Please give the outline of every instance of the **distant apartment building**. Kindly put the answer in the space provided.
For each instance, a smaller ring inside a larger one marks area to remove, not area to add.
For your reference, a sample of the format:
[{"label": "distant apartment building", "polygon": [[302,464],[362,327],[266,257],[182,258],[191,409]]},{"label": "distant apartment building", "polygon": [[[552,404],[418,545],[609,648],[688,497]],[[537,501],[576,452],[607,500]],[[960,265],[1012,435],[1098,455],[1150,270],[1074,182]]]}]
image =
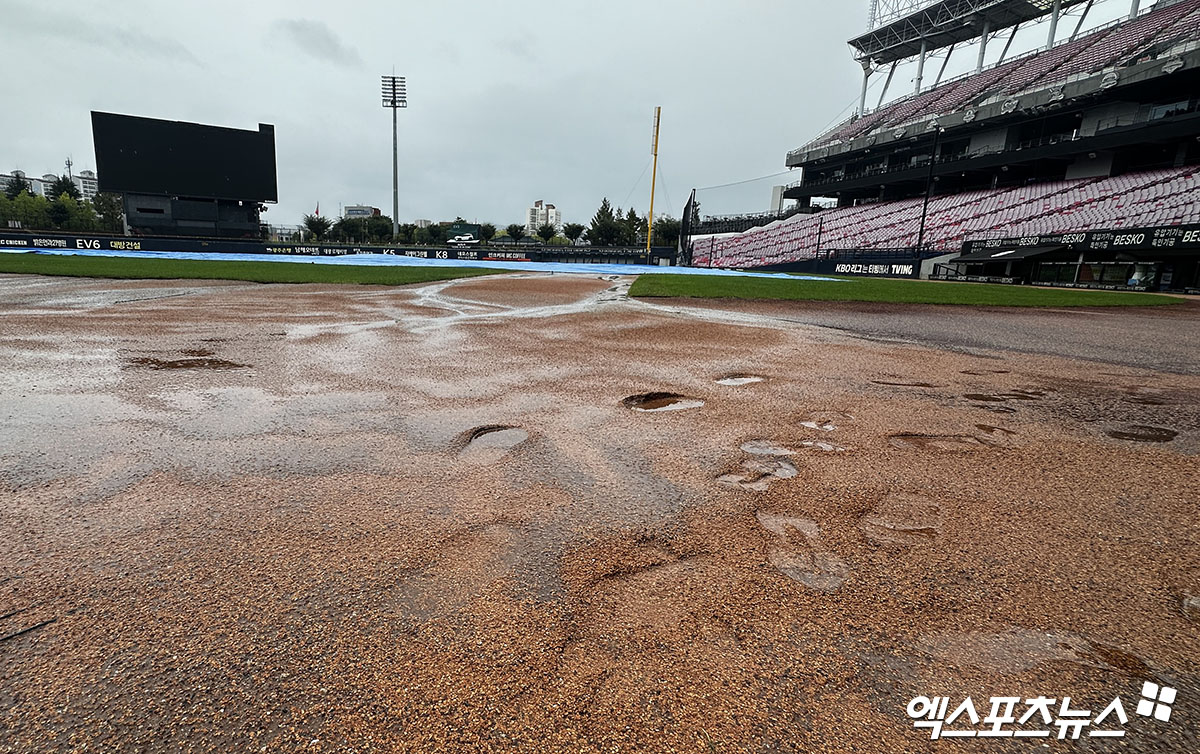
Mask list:
[{"label": "distant apartment building", "polygon": [[18,169],[7,173],[0,174],[0,189],[7,185],[10,180],[15,176],[24,180],[29,186],[31,195],[45,196],[45,188],[43,179],[39,178],[32,178],[25,174],[24,171]]},{"label": "distant apartment building", "polygon": [[415,226],[418,228],[426,228],[430,227],[433,223],[430,219],[419,218],[414,221]]},{"label": "distant apartment building", "polygon": [[88,170],[82,170],[78,174],[73,176],[73,180],[80,191],[82,198],[89,200],[93,199],[98,192],[98,179],[94,171]]},{"label": "distant apartment building", "polygon": [[[14,170],[9,173],[0,174],[0,189],[15,175],[24,179],[29,185],[31,194],[49,198],[54,182],[61,177],[50,172],[39,177],[30,177],[22,170]],[[83,170],[77,175],[73,175],[72,179],[79,191],[82,198],[88,200],[93,199],[98,192],[98,180],[95,173],[89,170]]]},{"label": "distant apartment building", "polygon": [[542,200],[537,200],[527,211],[527,219],[525,225],[526,232],[531,235],[535,234],[538,227],[547,224],[553,225],[557,231],[561,233],[562,227],[561,213],[556,209],[555,205],[546,203]]},{"label": "distant apartment building", "polygon": [[366,218],[381,215],[381,209],[366,205],[349,205],[343,208],[343,217],[347,219]]}]

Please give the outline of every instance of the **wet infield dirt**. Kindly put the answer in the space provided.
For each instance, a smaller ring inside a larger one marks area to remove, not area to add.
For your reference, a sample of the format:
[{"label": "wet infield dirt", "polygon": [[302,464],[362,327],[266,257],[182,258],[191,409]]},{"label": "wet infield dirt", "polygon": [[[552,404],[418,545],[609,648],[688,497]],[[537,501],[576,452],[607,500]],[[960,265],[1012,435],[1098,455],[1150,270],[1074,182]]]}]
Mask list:
[{"label": "wet infield dirt", "polygon": [[861,752],[1118,750],[1101,739],[931,741],[904,711],[913,696],[973,697],[983,710],[989,695],[1072,697],[1075,706],[1097,710],[1119,693],[1130,704],[1146,680],[1179,689],[1169,725],[1130,713],[1121,752],[1200,751],[1200,354],[1188,346],[1200,331],[1200,308],[1082,313],[626,299],[630,279],[529,273],[393,288],[0,277],[0,736],[0,752],[149,751],[532,751]]}]

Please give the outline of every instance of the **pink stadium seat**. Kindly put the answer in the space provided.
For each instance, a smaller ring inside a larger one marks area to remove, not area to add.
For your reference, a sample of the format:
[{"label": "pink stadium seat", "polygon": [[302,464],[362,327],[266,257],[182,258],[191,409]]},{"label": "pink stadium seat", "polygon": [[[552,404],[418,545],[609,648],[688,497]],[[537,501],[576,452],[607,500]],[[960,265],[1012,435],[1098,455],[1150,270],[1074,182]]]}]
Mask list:
[{"label": "pink stadium seat", "polygon": [[[1200,168],[1191,167],[1141,172],[1108,178],[1054,181],[1026,186],[968,192],[934,197],[929,204],[924,240],[928,250],[956,250],[964,239],[974,237],[1030,235],[1127,227],[1148,227],[1200,222]],[[694,239],[693,263],[701,266],[748,267],[805,260],[829,251],[914,248],[919,236],[923,197],[833,209],[813,214],[798,214],[769,225],[721,238],[701,237]]]}]

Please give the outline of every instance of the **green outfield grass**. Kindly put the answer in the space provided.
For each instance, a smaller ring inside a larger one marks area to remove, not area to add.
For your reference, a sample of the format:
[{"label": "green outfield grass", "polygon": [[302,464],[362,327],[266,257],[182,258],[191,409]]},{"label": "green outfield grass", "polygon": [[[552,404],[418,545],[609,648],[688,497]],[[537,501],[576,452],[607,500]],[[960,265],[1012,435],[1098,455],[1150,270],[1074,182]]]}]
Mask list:
[{"label": "green outfield grass", "polygon": [[210,261],[26,254],[0,254],[0,273],[10,273],[126,279],[180,279],[235,280],[268,283],[327,283],[399,285],[493,274],[500,271],[462,267],[404,266],[368,266],[281,262]]},{"label": "green outfield grass", "polygon": [[630,290],[630,296],[791,300],[800,301],[839,301],[990,306],[1046,307],[1124,306],[1153,306],[1182,303],[1178,298],[1154,294],[963,283],[877,278],[838,278],[839,282],[768,278],[651,274],[639,276]]}]

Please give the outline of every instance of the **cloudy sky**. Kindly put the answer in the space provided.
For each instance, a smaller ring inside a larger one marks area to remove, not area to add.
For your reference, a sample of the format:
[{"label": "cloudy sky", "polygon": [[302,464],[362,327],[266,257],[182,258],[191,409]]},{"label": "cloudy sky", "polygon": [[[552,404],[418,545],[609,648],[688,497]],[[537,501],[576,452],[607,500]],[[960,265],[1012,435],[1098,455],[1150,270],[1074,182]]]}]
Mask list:
[{"label": "cloudy sky", "polygon": [[[26,61],[5,77],[5,105],[0,110],[0,172],[20,168],[32,175],[61,171],[69,153],[77,170],[95,167],[88,111],[99,110],[243,128],[271,122],[276,128],[279,199],[263,219],[274,224],[296,224],[320,202],[322,214],[335,215],[340,205],[362,203],[391,209],[391,123],[379,95],[379,75],[393,70],[408,79],[410,108],[400,114],[400,220],[464,218],[501,225],[524,220],[524,210],[537,198],[557,204],[567,222],[587,222],[602,198],[644,213],[649,200],[649,164],[653,108],[663,106],[657,209],[678,216],[689,190],[752,179],[783,171],[785,154],[849,114],[857,104],[861,73],[844,41],[866,29],[867,0],[656,0],[652,2],[496,2],[441,0],[434,2],[182,1],[116,0],[68,1],[0,0],[0,45],[9,61]],[[773,184],[789,182],[784,175],[700,193],[704,214],[765,210]],[[975,61],[970,51],[955,54],[946,76]],[[892,91],[909,89],[913,72],[900,70]]]}]

